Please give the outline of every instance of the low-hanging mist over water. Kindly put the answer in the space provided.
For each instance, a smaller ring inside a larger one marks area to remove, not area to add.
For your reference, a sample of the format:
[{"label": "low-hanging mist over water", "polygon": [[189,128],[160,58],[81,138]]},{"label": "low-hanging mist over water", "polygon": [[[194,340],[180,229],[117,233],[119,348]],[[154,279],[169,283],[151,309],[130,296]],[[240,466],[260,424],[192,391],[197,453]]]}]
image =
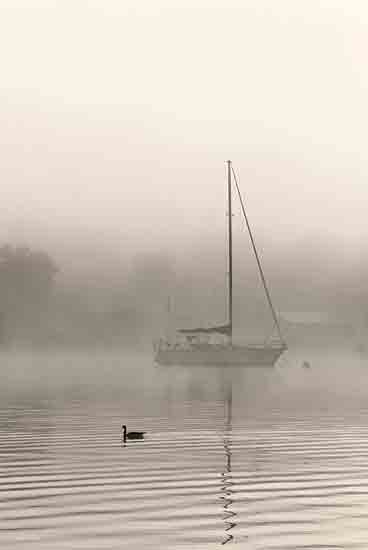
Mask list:
[{"label": "low-hanging mist over water", "polygon": [[[150,344],[153,338],[161,334],[169,322],[175,326],[226,321],[227,312],[226,296],[227,292],[226,250],[213,243],[208,249],[204,243],[178,253],[147,252],[123,262],[124,254],[108,257],[96,248],[86,265],[73,270],[73,257],[65,266],[55,260],[58,254],[7,245],[0,248],[0,292],[2,307],[2,339],[5,346],[67,347],[110,346],[143,348]],[[349,261],[343,253],[335,250],[324,253],[322,249],[302,247],[274,250],[268,259],[264,245],[264,256],[266,272],[279,315],[294,318],[306,323],[313,313],[319,314],[333,324],[350,325],[350,334],[365,326],[367,315],[367,299],[364,281],[365,268],[362,261],[358,272],[349,268]],[[241,234],[234,258],[234,312],[238,335],[244,337],[260,330],[266,335],[273,330],[272,323],[246,235]],[[171,301],[171,312],[168,319],[167,306],[168,297]],[[351,267],[358,261],[351,256]],[[89,247],[85,246],[86,257]]]}]

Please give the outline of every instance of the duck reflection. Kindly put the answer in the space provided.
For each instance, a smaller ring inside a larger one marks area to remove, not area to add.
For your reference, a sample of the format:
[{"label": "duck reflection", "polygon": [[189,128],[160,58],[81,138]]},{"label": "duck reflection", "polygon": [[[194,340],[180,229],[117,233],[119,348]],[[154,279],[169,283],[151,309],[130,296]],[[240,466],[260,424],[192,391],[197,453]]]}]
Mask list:
[{"label": "duck reflection", "polygon": [[223,502],[223,507],[224,511],[223,518],[225,525],[225,537],[221,544],[226,544],[234,539],[234,535],[230,532],[236,525],[235,519],[236,514],[232,509],[234,489],[233,490],[234,483],[232,475],[232,466],[231,462],[232,452],[231,453],[232,440],[231,436],[232,432],[232,385],[230,381],[225,388],[225,424],[223,446],[225,453],[225,466],[221,474],[222,487],[221,488],[222,494],[220,498]]}]

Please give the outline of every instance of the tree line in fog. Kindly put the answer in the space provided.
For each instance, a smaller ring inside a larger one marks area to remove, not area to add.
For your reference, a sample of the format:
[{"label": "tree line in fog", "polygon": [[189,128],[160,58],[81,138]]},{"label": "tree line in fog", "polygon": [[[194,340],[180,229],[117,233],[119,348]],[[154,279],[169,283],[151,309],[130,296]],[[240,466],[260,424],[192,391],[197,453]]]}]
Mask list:
[{"label": "tree line in fog", "polygon": [[[201,323],[221,322],[226,320],[226,268],[222,257],[208,253],[173,259],[169,254],[150,253],[136,257],[132,263],[114,270],[99,265],[94,274],[90,271],[73,278],[66,277],[68,266],[60,265],[48,252],[6,244],[0,247],[0,340],[3,346],[139,346],[149,344],[169,323],[184,326]],[[304,253],[300,250],[282,257],[268,258],[265,267],[277,311],[326,311],[337,320],[366,324],[368,299],[366,290],[364,266],[351,266],[341,263],[337,254]],[[240,326],[253,327],[270,321],[258,276],[252,263],[238,261],[234,283],[235,319]],[[171,300],[170,314],[167,307],[169,296]]]}]

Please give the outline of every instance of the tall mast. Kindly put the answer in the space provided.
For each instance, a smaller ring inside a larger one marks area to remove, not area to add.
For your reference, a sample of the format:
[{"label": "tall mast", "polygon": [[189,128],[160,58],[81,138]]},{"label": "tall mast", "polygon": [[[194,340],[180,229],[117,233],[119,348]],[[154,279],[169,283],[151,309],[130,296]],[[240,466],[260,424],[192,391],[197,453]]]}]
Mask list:
[{"label": "tall mast", "polygon": [[228,309],[230,332],[230,342],[232,337],[233,311],[233,300],[232,265],[232,207],[231,184],[231,162],[230,160],[227,161],[228,189]]}]

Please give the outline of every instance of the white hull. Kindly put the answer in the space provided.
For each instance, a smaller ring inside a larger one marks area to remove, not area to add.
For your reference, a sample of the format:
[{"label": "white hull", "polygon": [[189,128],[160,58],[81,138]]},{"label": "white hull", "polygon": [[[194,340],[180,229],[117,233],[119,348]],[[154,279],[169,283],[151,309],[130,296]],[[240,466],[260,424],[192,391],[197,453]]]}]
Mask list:
[{"label": "white hull", "polygon": [[215,346],[195,346],[187,349],[161,348],[156,352],[155,361],[161,365],[181,365],[204,366],[236,366],[259,367],[272,367],[286,348],[283,346]]}]

